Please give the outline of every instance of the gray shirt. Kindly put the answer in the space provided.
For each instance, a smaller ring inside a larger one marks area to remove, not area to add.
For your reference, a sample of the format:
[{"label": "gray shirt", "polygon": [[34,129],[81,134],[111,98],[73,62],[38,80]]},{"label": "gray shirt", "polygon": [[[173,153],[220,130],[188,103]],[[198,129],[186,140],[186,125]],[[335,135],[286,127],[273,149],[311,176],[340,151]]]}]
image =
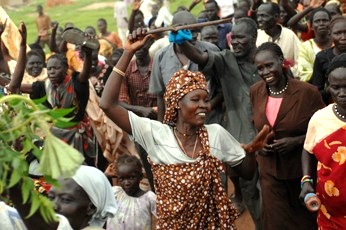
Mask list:
[{"label": "gray shirt", "polygon": [[257,73],[257,68],[253,63],[247,62],[242,62],[237,60],[233,52],[224,49],[222,52],[212,52],[208,50],[209,59],[207,64],[202,71],[204,73],[210,75],[215,75],[219,80],[221,84],[226,110],[226,123],[224,126],[240,143],[247,143],[252,140],[256,133],[255,129],[252,122],[252,112],[250,98],[249,96],[250,86],[261,79],[260,78]]},{"label": "gray shirt", "polygon": [[[172,43],[163,48],[156,53],[154,58],[150,80],[149,88],[149,92],[158,95],[164,95],[166,86],[172,75],[178,70],[184,67],[185,68],[192,71],[198,71],[198,65],[190,61],[186,67],[183,66],[176,55],[174,51],[174,44]],[[204,51],[208,50],[217,51],[220,49],[218,47],[208,42],[200,41],[196,41],[195,47],[204,52]]]}]

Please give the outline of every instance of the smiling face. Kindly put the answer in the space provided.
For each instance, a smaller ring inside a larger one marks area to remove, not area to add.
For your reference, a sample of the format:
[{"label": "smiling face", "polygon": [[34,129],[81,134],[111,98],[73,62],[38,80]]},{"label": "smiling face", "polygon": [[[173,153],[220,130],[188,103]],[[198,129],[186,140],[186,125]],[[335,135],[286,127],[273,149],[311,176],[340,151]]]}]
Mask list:
[{"label": "smiling face", "polygon": [[47,63],[47,72],[49,80],[53,83],[51,84],[60,84],[65,78],[67,71],[67,67],[63,66],[61,61],[57,58],[50,58]]},{"label": "smiling face", "polygon": [[328,78],[330,86],[330,89],[329,89],[331,96],[333,100],[338,106],[340,108],[344,111],[346,112],[346,68],[342,67],[341,67],[334,70],[329,74]]},{"label": "smiling face", "polygon": [[282,64],[283,60],[271,52],[266,50],[257,53],[255,57],[255,64],[256,64],[259,76],[265,81],[268,86],[280,87],[280,86],[285,84],[285,81],[283,73]]},{"label": "smiling face", "polygon": [[279,18],[279,15],[273,12],[272,7],[270,4],[263,4],[259,6],[257,15],[258,27],[263,30],[268,30],[274,27],[276,24]]},{"label": "smiling face", "polygon": [[206,117],[207,113],[210,111],[211,107],[209,96],[209,94],[204,90],[200,89],[196,89],[186,94],[178,103],[178,105],[180,108],[178,111],[178,121],[180,120],[193,126],[200,126],[204,124]]},{"label": "smiling face", "polygon": [[140,190],[139,186],[140,182],[143,177],[142,173],[139,171],[138,166],[133,162],[129,162],[131,163],[125,163],[121,165],[118,166],[117,173],[118,178],[120,186],[121,186],[128,196],[136,196]]},{"label": "smiling face", "polygon": [[44,64],[42,61],[42,57],[35,55],[31,55],[28,59],[26,65],[26,70],[30,76],[36,77],[41,74],[42,70],[43,70]]},{"label": "smiling face", "polygon": [[333,26],[331,32],[332,39],[336,49],[337,49],[339,53],[345,53],[346,51],[346,20],[341,20],[343,21],[336,22]]},{"label": "smiling face", "polygon": [[48,198],[55,203],[55,211],[60,214],[64,215],[69,221],[73,229],[81,229],[87,226],[88,222],[95,211],[96,210],[92,204],[88,196],[84,190],[72,179],[59,179],[60,187],[58,188],[54,187],[49,191]]},{"label": "smiling face", "polygon": [[315,34],[323,35],[327,35],[329,32],[330,19],[328,14],[327,13],[323,11],[320,11],[315,13],[312,21],[312,29],[314,30]]}]

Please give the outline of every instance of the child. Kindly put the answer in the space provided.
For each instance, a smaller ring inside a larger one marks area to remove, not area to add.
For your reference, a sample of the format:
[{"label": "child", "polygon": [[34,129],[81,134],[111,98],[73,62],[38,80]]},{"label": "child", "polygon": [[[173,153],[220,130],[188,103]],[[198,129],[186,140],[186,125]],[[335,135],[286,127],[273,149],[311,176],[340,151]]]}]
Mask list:
[{"label": "child", "polygon": [[152,224],[154,223],[153,218],[156,218],[156,195],[151,191],[144,192],[139,186],[143,176],[142,169],[142,165],[140,161],[137,157],[124,154],[117,159],[116,167],[118,180],[120,186],[113,186],[116,201],[118,202],[118,209],[115,215],[112,219],[108,219],[107,224],[107,230],[123,229],[130,230],[137,230],[152,229]]}]

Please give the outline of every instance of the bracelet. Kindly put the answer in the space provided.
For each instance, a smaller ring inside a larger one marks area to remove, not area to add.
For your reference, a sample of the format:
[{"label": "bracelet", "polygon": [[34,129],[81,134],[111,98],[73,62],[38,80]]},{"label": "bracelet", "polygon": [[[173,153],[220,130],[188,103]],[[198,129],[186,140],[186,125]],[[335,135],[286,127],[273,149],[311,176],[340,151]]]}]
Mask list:
[{"label": "bracelet", "polygon": [[115,67],[113,69],[114,73],[115,72],[121,76],[125,78],[125,73],[119,69]]},{"label": "bracelet", "polygon": [[5,95],[10,95],[11,94],[11,90],[10,92],[9,87],[10,83],[6,84],[3,88],[4,88],[4,91]]},{"label": "bracelet", "polygon": [[310,177],[312,176],[306,175],[302,177],[301,182],[301,188],[302,188],[304,183],[309,182],[312,184],[313,184],[313,179]]}]

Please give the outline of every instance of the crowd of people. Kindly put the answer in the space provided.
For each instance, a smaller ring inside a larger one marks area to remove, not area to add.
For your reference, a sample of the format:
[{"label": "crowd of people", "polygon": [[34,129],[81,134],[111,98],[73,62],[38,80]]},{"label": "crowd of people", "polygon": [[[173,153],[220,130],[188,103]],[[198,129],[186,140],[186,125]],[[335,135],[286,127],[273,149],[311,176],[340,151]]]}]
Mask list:
[{"label": "crowd of people", "polygon": [[[67,116],[74,124],[67,128],[51,127],[52,133],[79,151],[86,160],[73,177],[59,179],[60,186],[53,185],[45,195],[55,204],[56,222],[46,223],[38,212],[27,218],[30,208],[23,203],[20,187],[15,186],[7,191],[12,203],[0,202],[0,222],[7,229],[85,229],[236,229],[235,221],[247,208],[257,230],[286,229],[346,229],[346,220],[343,176],[345,171],[346,145],[346,17],[342,15],[346,4],[335,0],[280,0],[276,1],[250,0],[192,0],[189,5],[170,10],[170,0],[117,0],[114,6],[114,22],[108,22],[102,17],[85,28],[77,28],[73,22],[59,22],[45,14],[43,5],[37,6],[37,41],[28,45],[25,21],[21,22],[15,32],[10,18],[0,18],[0,82],[2,94],[23,94],[33,99],[46,97],[44,104],[47,108],[74,108]],[[317,212],[310,211],[305,205],[306,200],[313,193],[320,201]],[[30,160],[29,174],[33,167],[39,175],[39,162]],[[189,12],[200,3],[202,10],[197,16]],[[179,30],[161,29],[172,25],[186,27]],[[228,191],[230,181],[234,188],[233,194]],[[116,24],[118,31],[110,30]],[[132,11],[128,17],[127,8]]]}]

